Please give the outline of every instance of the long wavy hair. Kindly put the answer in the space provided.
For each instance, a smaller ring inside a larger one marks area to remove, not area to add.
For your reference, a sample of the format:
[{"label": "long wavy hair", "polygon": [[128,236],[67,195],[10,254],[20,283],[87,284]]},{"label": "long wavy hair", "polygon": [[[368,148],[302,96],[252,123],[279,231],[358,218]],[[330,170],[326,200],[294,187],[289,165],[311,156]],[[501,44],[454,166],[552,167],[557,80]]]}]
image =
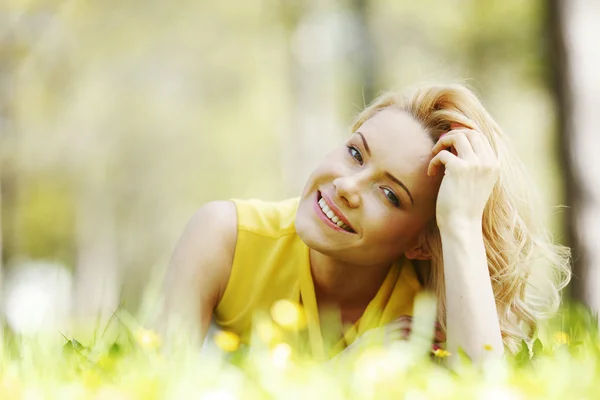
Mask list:
[{"label": "long wavy hair", "polygon": [[[537,194],[523,165],[509,146],[509,140],[472,91],[460,84],[422,85],[403,95],[396,93],[383,93],[358,115],[352,127],[353,133],[367,120],[381,110],[391,107],[403,110],[420,122],[435,143],[441,135],[449,130],[451,124],[456,123],[482,133],[489,141],[500,163],[500,176],[494,187],[483,214],[483,234],[488,263],[504,345],[511,352],[517,351],[522,339],[530,339],[541,319],[549,317],[559,308],[561,298],[560,292],[569,282],[571,275],[569,249],[553,242],[550,233],[541,221],[540,207],[536,206]],[[421,236],[420,245],[431,253],[431,260],[418,263],[417,268],[424,272],[426,288],[436,294],[438,305],[438,319],[445,331],[446,304],[441,239],[437,224],[434,219]]]}]

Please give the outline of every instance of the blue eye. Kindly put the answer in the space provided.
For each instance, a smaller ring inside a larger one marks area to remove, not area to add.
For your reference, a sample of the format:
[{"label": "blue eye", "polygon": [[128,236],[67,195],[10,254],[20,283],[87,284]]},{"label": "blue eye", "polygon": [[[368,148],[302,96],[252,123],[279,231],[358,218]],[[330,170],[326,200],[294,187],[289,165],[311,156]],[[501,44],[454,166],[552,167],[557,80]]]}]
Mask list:
[{"label": "blue eye", "polygon": [[357,161],[358,161],[361,166],[363,164],[363,160],[362,155],[358,149],[356,147],[352,146],[348,146],[348,151],[351,156]]},{"label": "blue eye", "polygon": [[383,188],[384,193],[386,197],[395,207],[399,207],[400,206],[400,202],[398,198],[394,192],[387,188]]}]

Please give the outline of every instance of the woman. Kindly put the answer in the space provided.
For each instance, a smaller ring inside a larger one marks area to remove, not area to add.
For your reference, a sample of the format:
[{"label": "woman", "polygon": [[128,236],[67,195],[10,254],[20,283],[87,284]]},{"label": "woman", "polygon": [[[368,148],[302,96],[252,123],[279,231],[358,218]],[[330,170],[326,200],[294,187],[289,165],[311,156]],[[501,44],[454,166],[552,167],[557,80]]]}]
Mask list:
[{"label": "woman", "polygon": [[[390,324],[411,313],[414,296],[421,290],[430,290],[437,296],[439,321],[452,354],[460,347],[474,359],[481,360],[484,354],[501,354],[505,348],[513,352],[522,339],[530,337],[538,319],[556,310],[560,300],[559,292],[570,278],[568,249],[551,242],[548,232],[540,223],[521,164],[507,147],[504,134],[471,91],[460,85],[432,85],[420,87],[407,95],[383,94],[359,115],[346,142],[329,154],[310,176],[300,198],[276,203],[237,200],[212,202],[201,207],[188,224],[174,252],[166,279],[165,312],[171,317],[177,315],[203,337],[212,318],[222,327],[248,339],[255,313],[267,311],[281,298],[302,304],[308,323],[307,332],[312,355],[326,358],[342,350],[368,330]],[[331,348],[325,348],[320,321],[330,309],[338,310],[343,328],[341,341]]]}]

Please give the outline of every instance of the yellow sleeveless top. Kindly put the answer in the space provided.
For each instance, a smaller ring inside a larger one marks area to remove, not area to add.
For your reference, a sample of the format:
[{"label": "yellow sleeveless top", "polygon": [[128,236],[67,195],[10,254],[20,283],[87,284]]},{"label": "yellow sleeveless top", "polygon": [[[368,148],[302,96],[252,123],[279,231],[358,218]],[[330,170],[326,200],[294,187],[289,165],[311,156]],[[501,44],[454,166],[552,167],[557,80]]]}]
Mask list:
[{"label": "yellow sleeveless top", "polygon": [[404,258],[391,268],[381,287],[359,320],[345,331],[341,340],[331,348],[326,348],[321,330],[319,315],[309,261],[309,250],[296,233],[294,223],[299,198],[277,202],[268,202],[257,200],[234,200],[237,212],[237,242],[230,277],[222,297],[214,312],[215,322],[223,329],[238,334],[244,344],[249,342],[254,318],[257,313],[268,313],[275,302],[285,299],[301,305],[305,315],[308,347],[313,357],[323,359],[333,356],[369,329],[381,326],[403,315],[412,315],[413,301],[421,287],[411,262]]}]

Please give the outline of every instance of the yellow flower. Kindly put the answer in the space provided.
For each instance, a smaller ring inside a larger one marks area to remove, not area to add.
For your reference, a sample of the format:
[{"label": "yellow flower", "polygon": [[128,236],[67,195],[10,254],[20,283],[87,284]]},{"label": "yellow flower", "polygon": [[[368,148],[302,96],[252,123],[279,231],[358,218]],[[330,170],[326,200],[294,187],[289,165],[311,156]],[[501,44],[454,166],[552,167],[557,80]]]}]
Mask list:
[{"label": "yellow flower", "polygon": [[445,358],[453,354],[448,351],[440,348],[436,349],[431,351],[435,357],[441,358]]},{"label": "yellow flower", "polygon": [[265,343],[272,343],[280,340],[281,335],[280,328],[276,327],[269,319],[263,319],[258,321],[256,325],[256,332],[261,340]]},{"label": "yellow flower", "polygon": [[226,331],[220,331],[215,334],[214,339],[216,345],[223,350],[227,352],[231,352],[236,351],[239,347],[240,343],[240,339],[235,333]]},{"label": "yellow flower", "polygon": [[554,333],[553,337],[554,341],[558,344],[568,344],[570,341],[570,337],[567,333],[560,331],[555,333]]},{"label": "yellow flower", "polygon": [[301,306],[288,300],[279,300],[273,304],[271,311],[272,319],[278,324],[284,328],[291,330],[296,330],[303,329],[306,325],[306,320]]},{"label": "yellow flower", "polygon": [[292,350],[290,346],[284,343],[280,343],[273,348],[271,355],[273,364],[277,367],[282,368],[286,365],[292,354]]},{"label": "yellow flower", "polygon": [[161,341],[159,336],[153,331],[141,328],[136,332],[135,337],[140,346],[145,349],[155,349],[160,347]]}]

